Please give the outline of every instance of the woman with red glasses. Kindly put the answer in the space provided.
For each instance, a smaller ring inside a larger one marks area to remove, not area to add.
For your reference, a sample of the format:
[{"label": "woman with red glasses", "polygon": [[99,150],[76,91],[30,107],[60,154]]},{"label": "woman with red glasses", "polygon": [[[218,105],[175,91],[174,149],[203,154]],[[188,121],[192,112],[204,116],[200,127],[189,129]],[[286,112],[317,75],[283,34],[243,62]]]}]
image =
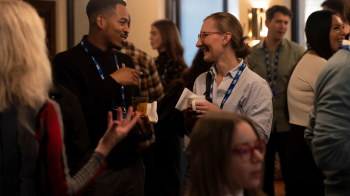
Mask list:
[{"label": "woman with red glasses", "polygon": [[191,161],[191,178],[186,196],[253,196],[262,195],[260,186],[262,177],[263,159],[265,152],[265,140],[261,139],[260,135],[252,122],[249,118],[236,114],[225,112],[212,112],[198,120],[192,132],[191,139],[190,157]]}]

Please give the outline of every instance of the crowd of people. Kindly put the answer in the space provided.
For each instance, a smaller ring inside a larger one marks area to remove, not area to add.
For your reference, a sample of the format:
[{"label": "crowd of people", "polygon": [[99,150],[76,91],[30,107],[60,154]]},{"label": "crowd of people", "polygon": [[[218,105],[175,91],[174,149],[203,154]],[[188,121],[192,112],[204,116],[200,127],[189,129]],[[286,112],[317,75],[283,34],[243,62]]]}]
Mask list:
[{"label": "crowd of people", "polygon": [[[206,17],[199,32],[196,45],[198,51],[190,67],[183,58],[184,51],[178,29],[172,21],[164,19],[154,22],[150,27],[150,46],[159,53],[159,57],[153,58],[127,40],[131,27],[131,18],[124,0],[89,0],[86,9],[90,29],[76,46],[58,54],[50,61],[47,50],[45,30],[36,10],[25,1],[0,1],[0,195],[37,196],[41,195],[130,196],[218,196],[274,196],[275,157],[278,153],[287,196],[350,196],[350,179],[348,162],[350,166],[349,138],[350,130],[350,44],[349,40],[350,0],[325,0],[321,6],[323,10],[312,13],[307,19],[305,27],[307,49],[283,37],[294,14],[288,8],[276,4],[266,11],[267,36],[253,47],[249,46],[240,21],[230,13],[222,12],[214,13]],[[157,101],[158,123],[151,123],[147,114],[142,115],[132,107],[134,97],[147,97],[150,103]],[[180,112],[175,107],[186,88],[206,100],[193,102]],[[187,155],[188,163],[185,172],[181,173],[180,166],[181,152]],[[191,139],[185,151],[178,140],[186,135]]]}]

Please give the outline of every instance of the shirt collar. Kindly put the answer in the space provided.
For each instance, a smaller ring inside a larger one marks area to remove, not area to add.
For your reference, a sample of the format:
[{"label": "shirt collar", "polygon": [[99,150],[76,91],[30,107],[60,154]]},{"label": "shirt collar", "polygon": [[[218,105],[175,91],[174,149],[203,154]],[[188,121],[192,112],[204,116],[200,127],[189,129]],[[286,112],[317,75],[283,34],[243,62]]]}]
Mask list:
[{"label": "shirt collar", "polygon": [[[240,62],[239,65],[232,69],[224,75],[227,76],[225,75],[229,74],[233,77],[232,78],[234,77],[236,73],[239,68],[243,63],[244,62],[243,59],[239,58],[238,57],[238,62]],[[216,63],[215,63],[211,66],[210,70],[209,70],[212,75],[213,78],[215,78],[217,74],[216,67]]]},{"label": "shirt collar", "polygon": [[339,49],[343,49],[349,51],[350,51],[350,41],[346,40],[343,40],[341,44],[339,44]]},{"label": "shirt collar", "polygon": [[[257,48],[260,49],[264,49],[265,47],[265,39],[262,40],[257,44]],[[281,44],[280,45],[281,47],[285,46],[286,42],[286,41],[283,37]]]}]

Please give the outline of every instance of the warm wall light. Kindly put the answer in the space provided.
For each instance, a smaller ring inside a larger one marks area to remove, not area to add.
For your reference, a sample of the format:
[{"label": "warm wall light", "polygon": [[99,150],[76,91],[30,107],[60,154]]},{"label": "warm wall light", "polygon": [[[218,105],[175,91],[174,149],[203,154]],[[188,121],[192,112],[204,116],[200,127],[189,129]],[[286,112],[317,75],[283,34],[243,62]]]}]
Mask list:
[{"label": "warm wall light", "polygon": [[248,18],[251,19],[252,19],[252,13],[248,13]]},{"label": "warm wall light", "polygon": [[249,23],[248,30],[249,34],[248,34],[251,40],[259,40],[267,35],[265,35],[266,33],[264,28],[265,16],[265,10],[262,8],[252,8],[248,10],[248,25]]}]

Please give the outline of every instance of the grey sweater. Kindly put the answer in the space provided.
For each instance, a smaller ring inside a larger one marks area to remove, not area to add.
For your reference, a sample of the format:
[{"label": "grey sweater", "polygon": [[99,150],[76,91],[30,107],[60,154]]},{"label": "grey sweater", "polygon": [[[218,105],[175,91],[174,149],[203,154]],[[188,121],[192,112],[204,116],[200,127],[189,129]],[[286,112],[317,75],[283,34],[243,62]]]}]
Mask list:
[{"label": "grey sweater", "polygon": [[314,107],[310,114],[309,123],[305,135],[305,139],[311,148],[317,167],[322,170],[327,179],[324,182],[326,189],[326,196],[341,196],[350,195],[350,51],[342,49],[335,54],[329,60],[320,74],[316,83],[314,98]]}]

